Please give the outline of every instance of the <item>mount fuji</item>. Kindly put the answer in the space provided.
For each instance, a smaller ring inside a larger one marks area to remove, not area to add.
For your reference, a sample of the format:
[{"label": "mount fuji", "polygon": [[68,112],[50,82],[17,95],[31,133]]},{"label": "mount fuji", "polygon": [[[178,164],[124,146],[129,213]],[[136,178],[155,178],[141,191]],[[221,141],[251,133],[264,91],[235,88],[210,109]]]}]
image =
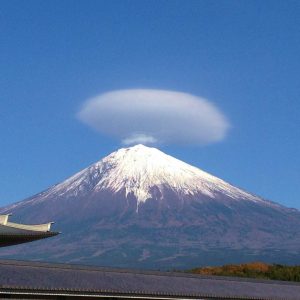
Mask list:
[{"label": "mount fuji", "polygon": [[24,222],[43,222],[54,219],[56,228],[63,232],[60,236],[44,241],[2,249],[0,255],[4,258],[10,258],[44,260],[60,262],[85,263],[109,266],[158,269],[185,268],[196,266],[260,260],[279,263],[300,263],[300,212],[261,198],[245,191],[199,169],[163,153],[159,150],[140,145],[129,148],[120,149],[62,182],[32,197],[0,209],[0,213],[11,213]]}]

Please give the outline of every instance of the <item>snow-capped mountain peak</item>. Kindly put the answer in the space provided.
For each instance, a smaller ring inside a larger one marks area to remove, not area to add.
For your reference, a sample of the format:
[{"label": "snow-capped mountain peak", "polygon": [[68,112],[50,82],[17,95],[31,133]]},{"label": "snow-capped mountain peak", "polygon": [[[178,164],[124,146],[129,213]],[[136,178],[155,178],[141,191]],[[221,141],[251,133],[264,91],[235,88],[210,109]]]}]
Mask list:
[{"label": "snow-capped mountain peak", "polygon": [[196,265],[202,263],[214,263],[216,259],[226,258],[227,263],[233,259],[266,259],[272,262],[274,258],[285,261],[287,252],[293,262],[300,244],[300,212],[262,199],[246,192],[218,178],[162,152],[157,149],[139,145],[130,148],[120,149],[64,181],[40,193],[22,201],[2,208],[1,213],[13,213],[25,222],[55,220],[57,228],[64,233],[50,246],[37,243],[35,248],[30,245],[25,251],[19,248],[18,257],[24,259],[24,253],[35,259],[39,253],[50,260],[58,258],[65,261],[84,262],[115,266],[147,266],[152,268],[158,266],[168,268],[172,265],[186,267],[189,261]]},{"label": "snow-capped mountain peak", "polygon": [[179,195],[192,195],[201,194],[215,199],[220,193],[225,194],[231,198],[237,200],[241,199],[253,201],[264,201],[259,198],[231,185],[220,179],[186,163],[164,153],[158,149],[149,147],[140,144],[132,147],[120,149],[112,153],[96,163],[71,177],[65,181],[47,190],[46,193],[50,195],[74,195],[92,190],[96,192],[103,189],[107,189],[116,193],[125,191],[126,195],[132,194],[136,197],[138,205],[143,202],[152,197],[151,190],[154,187],[158,188],[163,196],[165,188],[171,189]]}]

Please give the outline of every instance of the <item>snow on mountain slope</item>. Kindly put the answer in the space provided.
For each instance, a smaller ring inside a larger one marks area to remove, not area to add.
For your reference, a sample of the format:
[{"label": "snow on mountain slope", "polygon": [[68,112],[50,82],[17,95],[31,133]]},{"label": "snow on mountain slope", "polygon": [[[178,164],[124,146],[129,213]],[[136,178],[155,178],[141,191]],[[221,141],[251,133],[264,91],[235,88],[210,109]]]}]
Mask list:
[{"label": "snow on mountain slope", "polygon": [[212,199],[217,198],[220,194],[225,195],[234,200],[246,200],[255,202],[259,202],[266,205],[276,205],[235,187],[224,181],[201,170],[168,155],[155,148],[147,147],[143,145],[137,145],[132,147],[119,149],[101,160],[78,173],[63,182],[52,187],[40,194],[42,197],[32,199],[32,201],[46,201],[48,197],[54,197],[62,196],[69,197],[92,192],[96,192],[100,190],[107,189],[115,193],[125,190],[126,198],[129,193],[133,193],[137,200],[138,205],[146,201],[151,197],[151,187],[157,187],[163,195],[163,188],[171,189],[179,195],[191,195],[202,194]]}]

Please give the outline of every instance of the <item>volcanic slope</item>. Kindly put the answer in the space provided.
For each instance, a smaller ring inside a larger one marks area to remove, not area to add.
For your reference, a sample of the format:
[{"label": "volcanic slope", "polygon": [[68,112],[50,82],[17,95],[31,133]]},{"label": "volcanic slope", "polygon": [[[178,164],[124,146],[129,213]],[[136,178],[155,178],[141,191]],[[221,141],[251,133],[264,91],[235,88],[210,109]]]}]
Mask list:
[{"label": "volcanic slope", "polygon": [[112,266],[149,268],[156,269],[185,268],[202,265],[260,260],[283,263],[299,263],[300,235],[300,214],[297,210],[287,208],[244,191],[212,175],[163,153],[157,149],[139,145],[118,150],[66,180],[28,199],[1,209],[1,213],[12,213],[24,222],[42,222],[54,219],[56,228],[64,233],[59,236],[48,240],[1,250],[0,254],[3,258],[40,259],[62,262],[76,262]]}]

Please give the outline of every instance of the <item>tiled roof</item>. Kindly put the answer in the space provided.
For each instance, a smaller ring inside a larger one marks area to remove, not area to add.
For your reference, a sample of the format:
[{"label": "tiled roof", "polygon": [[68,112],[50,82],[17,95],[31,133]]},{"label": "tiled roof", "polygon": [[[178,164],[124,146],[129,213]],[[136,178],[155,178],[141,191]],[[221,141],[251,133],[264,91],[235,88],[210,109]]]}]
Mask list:
[{"label": "tiled roof", "polygon": [[29,242],[37,240],[54,236],[58,234],[58,232],[54,232],[50,231],[52,222],[47,223],[43,224],[33,225],[28,225],[11,222],[8,221],[10,214],[6,214],[4,215],[0,215],[0,247],[3,247],[23,243]]},{"label": "tiled roof", "polygon": [[199,298],[217,298],[275,300],[293,300],[300,299],[300,284],[280,281],[244,279],[240,278],[208,276],[195,275],[182,273],[158,272],[119,269],[101,268],[90,266],[26,262],[2,260],[0,263],[0,292],[9,289],[44,290],[53,292],[58,291],[88,292],[95,293],[126,294],[162,296],[166,296],[179,299],[184,297]]}]

